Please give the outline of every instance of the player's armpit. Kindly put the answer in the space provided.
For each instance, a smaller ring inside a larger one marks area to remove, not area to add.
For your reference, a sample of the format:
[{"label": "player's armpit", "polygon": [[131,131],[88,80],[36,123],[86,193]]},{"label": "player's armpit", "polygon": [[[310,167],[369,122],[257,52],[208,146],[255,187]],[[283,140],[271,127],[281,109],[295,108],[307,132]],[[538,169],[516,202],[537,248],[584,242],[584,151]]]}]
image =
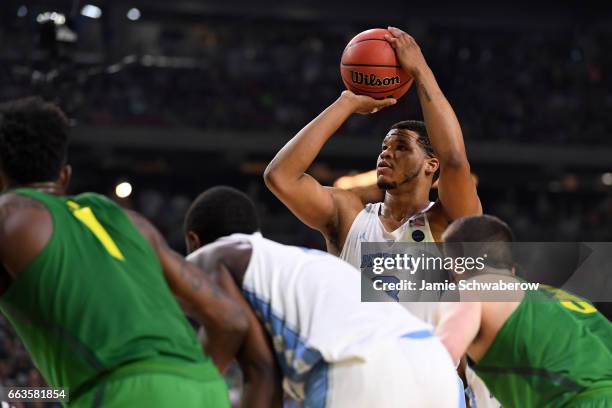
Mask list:
[{"label": "player's armpit", "polygon": [[469,163],[466,160],[455,163],[447,163],[440,170],[440,176],[437,182],[438,190],[438,198],[445,214],[449,221],[457,219],[466,216],[482,214],[482,206],[477,193],[476,184],[475,180],[470,171]]}]

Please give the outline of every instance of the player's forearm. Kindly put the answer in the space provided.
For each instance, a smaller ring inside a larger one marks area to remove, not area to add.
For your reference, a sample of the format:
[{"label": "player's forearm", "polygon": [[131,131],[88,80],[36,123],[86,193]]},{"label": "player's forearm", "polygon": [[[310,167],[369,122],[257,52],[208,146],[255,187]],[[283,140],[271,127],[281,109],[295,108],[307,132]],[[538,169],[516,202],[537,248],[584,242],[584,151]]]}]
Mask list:
[{"label": "player's forearm", "polygon": [[238,351],[243,341],[248,325],[245,315],[240,306],[236,304],[230,299],[225,299],[214,304],[208,302],[208,305],[198,305],[193,308],[195,317],[205,328],[207,337],[206,346],[206,350],[211,356],[221,371],[225,369],[234,358]]},{"label": "player's forearm", "polygon": [[209,302],[200,309],[200,315],[207,334],[206,350],[211,356],[220,370],[225,370],[236,356],[244,342],[250,327],[248,313],[245,309],[244,299],[225,268],[220,268],[216,274],[219,287],[213,294],[215,302]]},{"label": "player's forearm", "polygon": [[349,101],[341,96],[331,105],[293,137],[277,154],[267,167],[264,176],[267,185],[273,190],[280,183],[290,183],[300,178],[306,171],[317,157],[326,142],[349,117],[354,111]]},{"label": "player's forearm", "polygon": [[433,149],[440,162],[441,167],[453,165],[463,165],[467,164],[467,159],[461,127],[453,109],[445,96],[439,86],[432,71],[428,66],[425,66],[414,72],[414,78],[428,133]]},{"label": "player's forearm", "polygon": [[282,406],[282,393],[281,380],[275,371],[274,367],[245,369],[241,367],[245,378],[244,383],[243,402],[241,407],[248,408],[274,408]]},{"label": "player's forearm", "polygon": [[227,369],[234,359],[243,340],[242,333],[239,331],[233,332],[225,327],[221,327],[209,324],[205,328],[207,333],[204,348],[206,352],[212,359],[218,370],[222,373]]}]

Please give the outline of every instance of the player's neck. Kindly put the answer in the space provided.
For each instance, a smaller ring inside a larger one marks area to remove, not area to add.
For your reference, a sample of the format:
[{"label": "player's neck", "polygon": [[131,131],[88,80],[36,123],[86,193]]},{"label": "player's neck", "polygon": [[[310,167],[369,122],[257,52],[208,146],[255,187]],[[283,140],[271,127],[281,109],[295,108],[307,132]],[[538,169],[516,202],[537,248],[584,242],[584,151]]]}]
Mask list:
[{"label": "player's neck", "polygon": [[388,190],[385,192],[384,207],[381,215],[385,217],[400,221],[404,220],[422,211],[428,207],[430,203],[429,198],[429,187],[425,186],[419,186],[416,182],[413,186],[405,185],[393,190]]},{"label": "player's neck", "polygon": [[13,187],[16,188],[27,188],[34,189],[47,194],[58,195],[65,195],[66,192],[64,187],[55,182],[37,182],[33,183],[29,183]]}]

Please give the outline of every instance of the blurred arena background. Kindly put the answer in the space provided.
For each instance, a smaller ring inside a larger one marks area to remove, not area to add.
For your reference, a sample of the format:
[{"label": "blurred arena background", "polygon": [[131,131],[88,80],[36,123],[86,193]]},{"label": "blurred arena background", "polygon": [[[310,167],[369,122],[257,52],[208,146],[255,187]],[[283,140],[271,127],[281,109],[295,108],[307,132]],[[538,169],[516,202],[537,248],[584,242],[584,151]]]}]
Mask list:
[{"label": "blurred arena background", "polygon": [[[75,170],[72,192],[89,190],[108,194],[154,221],[176,249],[183,250],[182,218],[192,197],[211,185],[226,184],[246,190],[258,203],[266,235],[281,242],[323,248],[321,235],[302,225],[265,187],[261,176],[266,165],[283,144],[336,97],[343,88],[338,69],[340,56],[347,41],[363,29],[392,25],[403,28],[417,39],[441,86],[459,116],[485,212],[499,216],[510,224],[521,241],[612,241],[612,8],[591,2],[539,3],[523,4],[511,2],[436,5],[396,0],[366,4],[348,1],[234,1],[218,2],[175,0],[83,1],[3,1],[0,6],[0,101],[36,94],[58,103],[74,121],[70,160]],[[421,117],[415,92],[410,92],[394,107],[371,117],[353,117],[327,145],[311,173],[329,185],[341,177],[374,169],[379,144],[389,125],[399,120]],[[26,354],[4,323],[0,324],[0,383],[34,386],[41,381]]]}]

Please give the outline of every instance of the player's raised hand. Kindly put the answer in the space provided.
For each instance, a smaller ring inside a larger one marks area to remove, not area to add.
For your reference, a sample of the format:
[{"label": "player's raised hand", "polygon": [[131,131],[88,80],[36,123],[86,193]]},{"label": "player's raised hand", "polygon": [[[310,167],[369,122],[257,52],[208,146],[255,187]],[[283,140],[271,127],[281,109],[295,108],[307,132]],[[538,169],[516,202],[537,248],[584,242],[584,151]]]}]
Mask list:
[{"label": "player's raised hand", "polygon": [[346,90],[342,92],[341,98],[347,100],[351,105],[353,112],[365,115],[375,113],[384,108],[395,104],[398,100],[391,98],[382,99],[378,100],[366,95],[357,95],[350,91]]},{"label": "player's raised hand", "polygon": [[388,30],[392,35],[385,35],[385,39],[394,49],[401,66],[407,72],[414,77],[421,69],[427,67],[427,64],[419,46],[416,42],[415,39],[403,31],[397,28],[389,26]]}]

